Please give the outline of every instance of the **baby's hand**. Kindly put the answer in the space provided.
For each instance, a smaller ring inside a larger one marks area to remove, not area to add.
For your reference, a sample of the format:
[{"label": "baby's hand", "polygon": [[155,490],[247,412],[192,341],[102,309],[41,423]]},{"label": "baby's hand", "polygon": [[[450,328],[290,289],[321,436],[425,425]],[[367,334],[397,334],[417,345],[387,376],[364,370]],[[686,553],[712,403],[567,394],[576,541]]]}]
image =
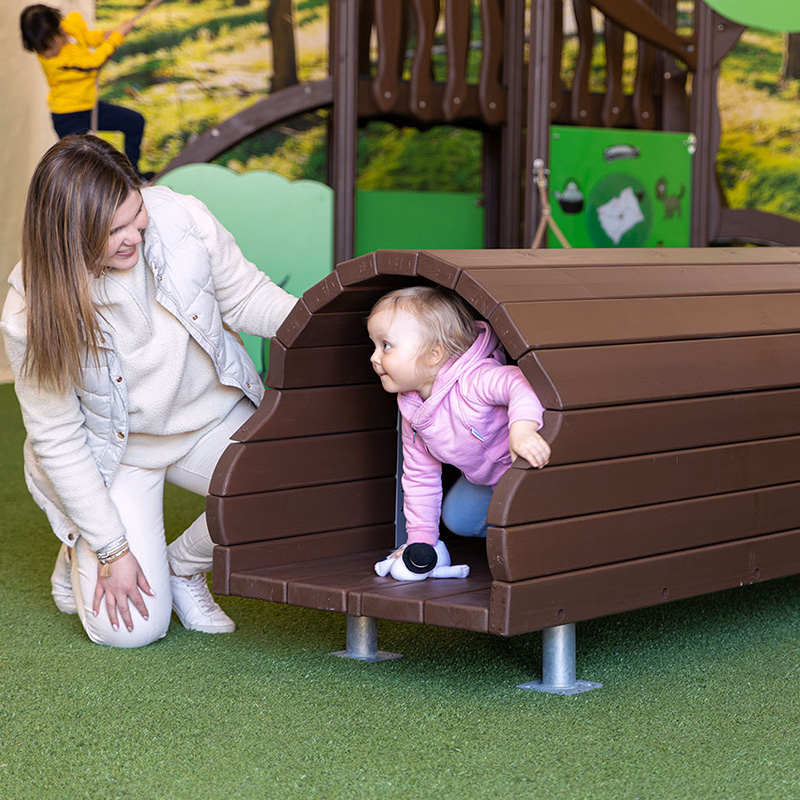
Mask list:
[{"label": "baby's hand", "polygon": [[544,467],[549,461],[551,453],[551,448],[538,432],[536,422],[522,420],[512,423],[509,429],[509,447],[512,458],[521,457],[530,463],[532,467],[539,468]]}]

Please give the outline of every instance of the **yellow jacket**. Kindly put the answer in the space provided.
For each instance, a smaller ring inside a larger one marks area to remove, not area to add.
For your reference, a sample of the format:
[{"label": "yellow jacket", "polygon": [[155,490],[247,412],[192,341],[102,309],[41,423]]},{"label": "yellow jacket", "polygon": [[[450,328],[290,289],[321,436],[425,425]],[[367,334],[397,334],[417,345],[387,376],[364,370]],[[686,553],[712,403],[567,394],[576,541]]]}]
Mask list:
[{"label": "yellow jacket", "polygon": [[49,85],[48,104],[51,112],[59,114],[90,110],[94,107],[97,94],[96,79],[100,69],[124,40],[124,36],[113,30],[106,39],[102,30],[89,30],[80,12],[72,12],[62,20],[61,27],[70,39],[52,59],[38,55]]}]

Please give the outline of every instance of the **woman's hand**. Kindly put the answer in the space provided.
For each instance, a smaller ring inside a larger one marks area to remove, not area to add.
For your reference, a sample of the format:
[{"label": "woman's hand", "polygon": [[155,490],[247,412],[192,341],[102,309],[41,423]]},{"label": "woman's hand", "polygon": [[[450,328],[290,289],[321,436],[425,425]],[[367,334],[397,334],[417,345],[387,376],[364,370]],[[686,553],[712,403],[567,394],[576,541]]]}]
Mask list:
[{"label": "woman's hand", "polygon": [[540,436],[535,422],[522,420],[513,423],[509,429],[509,447],[512,458],[523,457],[532,467],[542,468],[549,462],[551,451],[549,444]]},{"label": "woman's hand", "polygon": [[115,631],[119,628],[118,615],[120,615],[128,631],[134,630],[129,605],[129,600],[137,610],[143,619],[148,619],[148,612],[141,593],[142,591],[149,596],[153,596],[153,592],[135,556],[129,551],[126,555],[107,565],[112,574],[108,577],[101,577],[101,571],[104,565],[98,563],[98,575],[93,605],[93,612],[96,617],[99,613],[101,601],[105,595],[108,617]]}]

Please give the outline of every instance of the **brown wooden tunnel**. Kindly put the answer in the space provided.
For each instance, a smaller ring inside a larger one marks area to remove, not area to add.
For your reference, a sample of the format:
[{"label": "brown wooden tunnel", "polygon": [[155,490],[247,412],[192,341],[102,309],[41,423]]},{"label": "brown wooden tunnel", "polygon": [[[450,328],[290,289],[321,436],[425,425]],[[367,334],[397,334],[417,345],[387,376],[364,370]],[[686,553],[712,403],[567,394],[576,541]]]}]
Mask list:
[{"label": "brown wooden tunnel", "polygon": [[[551,627],[800,572],[800,250],[787,248],[580,250],[381,251],[343,263],[304,295],[271,344],[267,397],[224,455],[213,478],[206,511],[215,548],[214,591],[369,617],[410,621],[509,635]],[[511,359],[515,359],[547,408],[544,433],[554,448],[551,464],[541,471],[512,466],[498,485],[489,512],[486,541],[447,539],[455,563],[470,563],[470,577],[406,583],[376,576],[372,566],[394,546],[397,446],[395,397],[384,392],[371,368],[365,318],[374,301],[386,291],[415,282],[433,282],[456,290],[494,327]]]}]

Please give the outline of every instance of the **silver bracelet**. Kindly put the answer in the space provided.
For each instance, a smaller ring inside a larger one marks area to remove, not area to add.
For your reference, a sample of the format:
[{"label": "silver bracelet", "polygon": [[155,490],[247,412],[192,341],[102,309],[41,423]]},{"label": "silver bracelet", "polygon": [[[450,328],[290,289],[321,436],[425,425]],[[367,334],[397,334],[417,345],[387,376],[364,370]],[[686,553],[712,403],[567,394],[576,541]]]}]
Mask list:
[{"label": "silver bracelet", "polygon": [[119,552],[128,549],[128,544],[126,536],[123,534],[115,540],[96,551],[96,556],[101,563],[104,563],[110,560]]}]

